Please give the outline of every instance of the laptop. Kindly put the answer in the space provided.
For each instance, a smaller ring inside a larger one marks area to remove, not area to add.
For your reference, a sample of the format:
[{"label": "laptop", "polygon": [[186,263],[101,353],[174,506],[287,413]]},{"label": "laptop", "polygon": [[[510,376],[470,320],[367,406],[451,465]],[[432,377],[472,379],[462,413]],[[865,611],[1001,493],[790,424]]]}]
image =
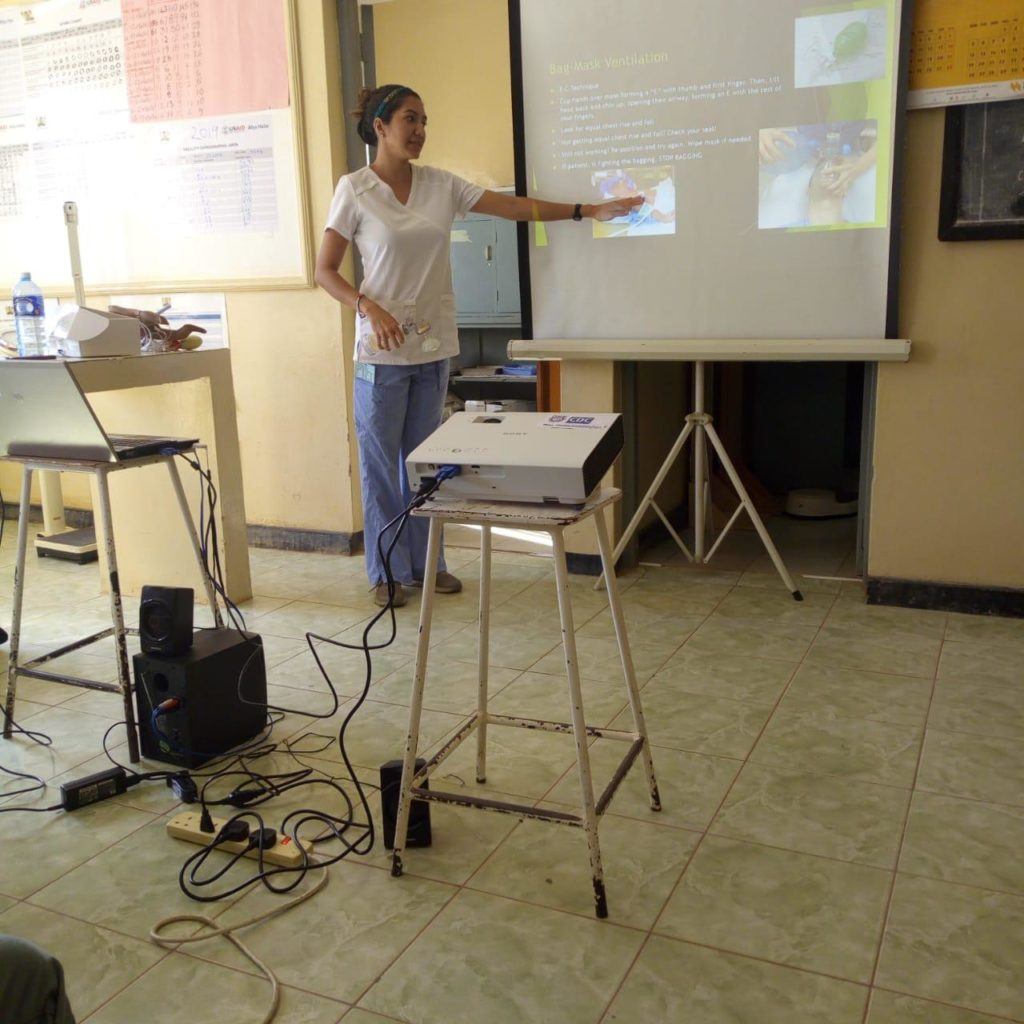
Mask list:
[{"label": "laptop", "polygon": [[67,363],[62,361],[25,361],[9,359],[0,361],[0,456],[49,458],[107,462],[118,462],[156,454],[189,451],[198,443],[198,439],[106,434]]}]

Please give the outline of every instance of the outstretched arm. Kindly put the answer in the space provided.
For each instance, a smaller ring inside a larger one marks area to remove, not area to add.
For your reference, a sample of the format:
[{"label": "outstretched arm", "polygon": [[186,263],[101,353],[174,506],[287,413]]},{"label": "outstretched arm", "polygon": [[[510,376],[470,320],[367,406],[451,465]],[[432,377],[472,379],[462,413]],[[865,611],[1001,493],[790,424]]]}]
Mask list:
[{"label": "outstretched arm", "polygon": [[[554,221],[572,219],[575,204],[551,202],[530,197],[521,197],[487,190],[472,208],[474,212],[516,221]],[[630,210],[643,204],[643,196],[639,195],[596,204],[582,204],[581,212],[583,217],[603,221],[628,214]]]}]

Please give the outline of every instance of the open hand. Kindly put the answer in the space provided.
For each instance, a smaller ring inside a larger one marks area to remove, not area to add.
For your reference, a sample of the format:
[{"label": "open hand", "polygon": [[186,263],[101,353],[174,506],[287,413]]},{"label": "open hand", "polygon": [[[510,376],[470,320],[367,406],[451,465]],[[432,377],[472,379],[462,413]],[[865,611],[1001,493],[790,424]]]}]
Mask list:
[{"label": "open hand", "polygon": [[606,202],[583,207],[581,212],[592,219],[603,222],[609,221],[615,218],[628,215],[630,211],[640,206],[644,203],[643,195],[613,199]]},{"label": "open hand", "polygon": [[379,348],[385,351],[390,351],[398,348],[405,342],[405,335],[399,322],[385,309],[372,300],[364,300],[362,305],[372,330],[373,335]]}]

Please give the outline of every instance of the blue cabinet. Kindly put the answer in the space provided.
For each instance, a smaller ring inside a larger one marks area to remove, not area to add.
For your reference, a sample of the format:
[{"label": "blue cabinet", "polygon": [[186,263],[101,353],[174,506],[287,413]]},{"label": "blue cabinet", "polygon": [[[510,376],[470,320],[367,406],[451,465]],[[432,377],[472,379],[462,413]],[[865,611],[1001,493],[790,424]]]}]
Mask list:
[{"label": "blue cabinet", "polygon": [[470,213],[466,218],[454,222],[451,234],[452,264],[458,323],[460,327],[482,327],[519,326],[521,321],[518,267],[517,228],[516,222]]}]

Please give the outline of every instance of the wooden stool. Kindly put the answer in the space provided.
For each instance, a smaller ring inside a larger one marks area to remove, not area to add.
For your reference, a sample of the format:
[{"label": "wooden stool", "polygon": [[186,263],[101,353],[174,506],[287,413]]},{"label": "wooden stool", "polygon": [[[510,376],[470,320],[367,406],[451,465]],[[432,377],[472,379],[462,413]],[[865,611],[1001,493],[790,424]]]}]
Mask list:
[{"label": "wooden stool", "polygon": [[[434,501],[412,513],[430,519],[413,688],[392,859],[392,876],[403,874],[402,856],[407,834],[412,799],[493,811],[583,828],[588,844],[597,917],[608,917],[597,824],[638,755],[643,757],[653,811],[661,808],[642,708],[621,608],[603,509],[620,498],[621,491],[606,487],[580,508],[471,501]],[[495,714],[488,712],[488,645],[491,569],[491,527],[503,526],[548,533],[552,538],[558,603],[571,709],[571,722],[554,722]],[[478,710],[421,770],[415,770],[434,597],[432,582],[438,567],[442,526],[445,522],[480,526],[481,536]],[[475,729],[477,736],[476,782],[486,782],[486,741],[489,724],[573,734],[581,789],[581,813],[574,814],[422,787],[422,783]],[[593,517],[628,699],[633,714],[634,732],[587,727],[583,709],[563,529],[588,517]],[[628,750],[599,798],[595,801],[587,742],[592,736],[629,742]]]},{"label": "wooden stool", "polygon": [[[92,689],[121,693],[127,730],[130,762],[139,762],[139,750],[126,645],[126,634],[138,635],[139,630],[125,628],[111,514],[108,477],[112,472],[160,463],[167,467],[196,557],[216,626],[221,629],[223,623],[212,582],[204,569],[201,548],[174,459],[174,454],[160,454],[114,462],[52,458],[7,456],[7,461],[20,463],[23,467],[17,543],[3,738],[11,738],[14,720],[17,677],[22,676]],[[96,480],[101,528],[105,550],[109,583],[112,626],[49,652],[23,664],[19,663],[19,643],[30,501],[33,471],[91,473]],[[40,670],[41,665],[113,635],[115,640],[118,680],[116,684]]]}]

